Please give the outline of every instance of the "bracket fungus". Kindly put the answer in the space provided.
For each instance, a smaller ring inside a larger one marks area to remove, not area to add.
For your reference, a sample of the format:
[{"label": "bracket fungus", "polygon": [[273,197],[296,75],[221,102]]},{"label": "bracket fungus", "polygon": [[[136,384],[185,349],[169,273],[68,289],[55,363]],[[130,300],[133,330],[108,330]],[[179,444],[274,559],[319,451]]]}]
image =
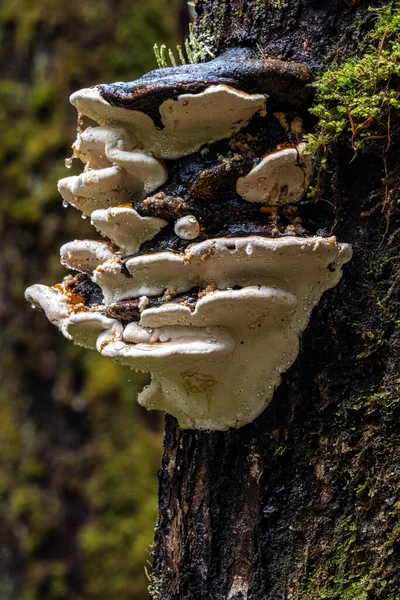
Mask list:
[{"label": "bracket fungus", "polygon": [[[351,259],[351,246],[303,227],[299,202],[306,192],[312,176],[312,161],[301,138],[312,76],[305,66],[256,58],[247,50],[230,51],[209,63],[155,70],[134,83],[102,85],[77,92],[70,99],[79,112],[98,123],[78,133],[73,155],[86,165],[83,175],[62,179],[58,185],[63,199],[91,217],[93,226],[109,240],[76,240],[61,247],[61,262],[75,273],[56,286],[32,285],[26,292],[27,300],[44,310],[49,320],[69,339],[140,371],[151,373],[151,382],[137,398],[144,407],[165,410],[178,418],[181,427],[221,430],[249,423],[267,407],[283,373],[292,365],[299,351],[299,336],[307,325],[312,310],[326,290],[340,282],[342,265]],[[289,132],[288,122],[297,123]]]},{"label": "bracket fungus", "polygon": [[112,258],[114,254],[111,249],[110,243],[90,240],[77,240],[64,244],[60,249],[60,255],[61,263],[70,269],[79,271],[83,273],[92,273],[99,265]]},{"label": "bracket fungus", "polygon": [[183,93],[175,99],[167,98],[159,107],[162,129],[157,128],[151,117],[142,111],[123,108],[106,102],[99,89],[93,88],[84,89],[72,95],[71,101],[80,113],[91,118],[101,124],[119,125],[129,131],[133,131],[139,145],[161,158],[176,158],[198,151],[205,143],[211,143],[230,136],[247,124],[253,115],[258,112],[264,114],[266,101],[263,94],[250,94],[222,84],[210,86],[198,94]]},{"label": "bracket fungus", "polygon": [[312,161],[310,155],[304,154],[306,144],[300,143],[293,147],[275,150],[269,153],[248,173],[237,180],[236,189],[238,194],[249,202],[266,204],[271,206],[294,203],[301,199],[307,190],[312,176]]},{"label": "bracket fungus", "polygon": [[58,184],[58,189],[65,203],[70,203],[86,215],[90,215],[96,209],[103,209],[127,202],[133,198],[143,198],[161,186],[167,179],[167,171],[163,164],[149,153],[133,147],[134,143],[131,137],[119,128],[111,127],[98,127],[89,129],[78,135],[78,139],[73,146],[74,156],[81,159],[86,164],[87,168],[81,175],[68,177],[61,179]]},{"label": "bracket fungus", "polygon": [[92,212],[91,217],[91,224],[102,234],[106,236],[120,248],[120,250],[129,254],[134,254],[139,251],[141,245],[146,241],[153,239],[168,223],[166,220],[155,217],[143,217],[130,205],[121,205],[123,206],[112,207],[106,210],[99,209]]}]

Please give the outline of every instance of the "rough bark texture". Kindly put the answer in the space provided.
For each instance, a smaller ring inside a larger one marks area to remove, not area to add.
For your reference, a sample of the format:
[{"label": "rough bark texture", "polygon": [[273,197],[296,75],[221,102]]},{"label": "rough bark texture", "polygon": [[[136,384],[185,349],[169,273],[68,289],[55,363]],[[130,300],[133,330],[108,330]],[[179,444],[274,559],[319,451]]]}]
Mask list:
[{"label": "rough bark texture", "polygon": [[386,3],[378,0],[368,2],[355,0],[328,0],[324,2],[316,0],[221,0],[199,0],[196,5],[197,18],[197,30],[213,40],[215,53],[220,53],[228,47],[247,46],[260,49],[265,56],[306,63],[315,69],[322,67],[326,59],[333,56],[340,57],[356,49],[372,22],[372,15],[368,15],[368,6],[381,6]]},{"label": "rough bark texture", "polygon": [[[352,158],[351,150],[337,147],[322,201],[304,206],[309,222],[353,245],[354,255],[339,286],[325,294],[302,338],[299,357],[275,393],[272,403],[254,423],[238,430],[213,433],[180,430],[173,418],[166,417],[165,449],[160,476],[158,526],[156,532],[152,585],[152,597],[167,600],[238,600],[329,599],[395,600],[400,597],[400,569],[396,556],[400,548],[399,439],[399,277],[400,251],[396,234],[396,214],[382,208],[384,169],[382,157],[371,153]],[[351,53],[371,24],[366,2],[358,2],[294,0],[274,9],[273,2],[214,0],[198,1],[198,30],[215,36],[217,51],[233,45],[259,45],[265,55],[301,61],[317,70],[331,53]],[[398,127],[394,123],[386,167],[393,190],[398,184],[394,169],[399,157]]]}]

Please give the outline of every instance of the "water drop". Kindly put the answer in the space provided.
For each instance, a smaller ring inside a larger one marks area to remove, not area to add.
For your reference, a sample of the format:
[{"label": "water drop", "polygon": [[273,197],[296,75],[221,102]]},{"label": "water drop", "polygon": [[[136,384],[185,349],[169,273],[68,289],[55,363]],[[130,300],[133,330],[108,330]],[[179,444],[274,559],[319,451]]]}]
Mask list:
[{"label": "water drop", "polygon": [[73,156],[69,158],[66,158],[65,160],[65,164],[66,168],[70,169],[71,168],[74,157]]},{"label": "water drop", "polygon": [[81,218],[85,220],[86,218],[87,220],[87,215],[83,213],[82,212]]},{"label": "water drop", "polygon": [[67,200],[63,200],[62,202],[62,206],[65,208],[67,208],[69,206],[69,202]]}]

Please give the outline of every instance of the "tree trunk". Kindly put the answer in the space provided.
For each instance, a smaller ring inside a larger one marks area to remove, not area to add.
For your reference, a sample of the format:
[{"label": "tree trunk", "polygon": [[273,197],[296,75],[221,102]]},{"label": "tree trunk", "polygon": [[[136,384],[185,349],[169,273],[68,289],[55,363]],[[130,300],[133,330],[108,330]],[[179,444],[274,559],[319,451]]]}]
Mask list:
[{"label": "tree trunk", "polygon": [[[400,598],[400,568],[395,554],[400,549],[399,506],[399,434],[396,430],[399,413],[399,309],[398,278],[400,252],[395,233],[395,216],[380,206],[388,174],[399,158],[399,138],[393,124],[390,151],[383,157],[372,153],[359,154],[353,161],[353,151],[343,147],[334,149],[333,165],[321,200],[303,207],[323,231],[353,245],[354,254],[339,285],[324,295],[302,337],[298,359],[286,373],[269,406],[254,423],[239,429],[220,432],[181,430],[173,417],[166,416],[164,454],[159,477],[159,516],[153,557],[152,596],[166,600],[234,600],[329,599],[394,600]],[[373,21],[368,2],[295,0],[280,2],[253,0],[197,0],[197,31],[212,37],[217,55],[227,47],[249,45],[265,56],[305,63],[317,74],[334,58],[349,56],[360,46]]]}]

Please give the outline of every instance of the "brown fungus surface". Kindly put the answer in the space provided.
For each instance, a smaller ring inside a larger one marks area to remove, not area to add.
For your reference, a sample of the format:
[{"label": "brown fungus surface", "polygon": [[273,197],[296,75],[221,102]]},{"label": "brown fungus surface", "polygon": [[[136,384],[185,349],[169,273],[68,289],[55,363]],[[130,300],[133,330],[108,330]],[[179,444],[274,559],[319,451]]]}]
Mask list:
[{"label": "brown fungus surface", "polygon": [[313,81],[312,71],[304,65],[273,59],[260,59],[259,54],[245,48],[228,50],[222,55],[206,63],[185,65],[155,70],[148,73],[136,81],[127,83],[103,84],[97,87],[102,97],[112,105],[141,111],[150,116],[158,127],[162,127],[159,111],[159,107],[165,99],[175,98],[184,93],[198,94],[211,85],[222,84],[250,93],[260,92],[272,97],[279,103],[288,103],[297,108],[304,108],[310,101],[313,92],[305,85]]}]

